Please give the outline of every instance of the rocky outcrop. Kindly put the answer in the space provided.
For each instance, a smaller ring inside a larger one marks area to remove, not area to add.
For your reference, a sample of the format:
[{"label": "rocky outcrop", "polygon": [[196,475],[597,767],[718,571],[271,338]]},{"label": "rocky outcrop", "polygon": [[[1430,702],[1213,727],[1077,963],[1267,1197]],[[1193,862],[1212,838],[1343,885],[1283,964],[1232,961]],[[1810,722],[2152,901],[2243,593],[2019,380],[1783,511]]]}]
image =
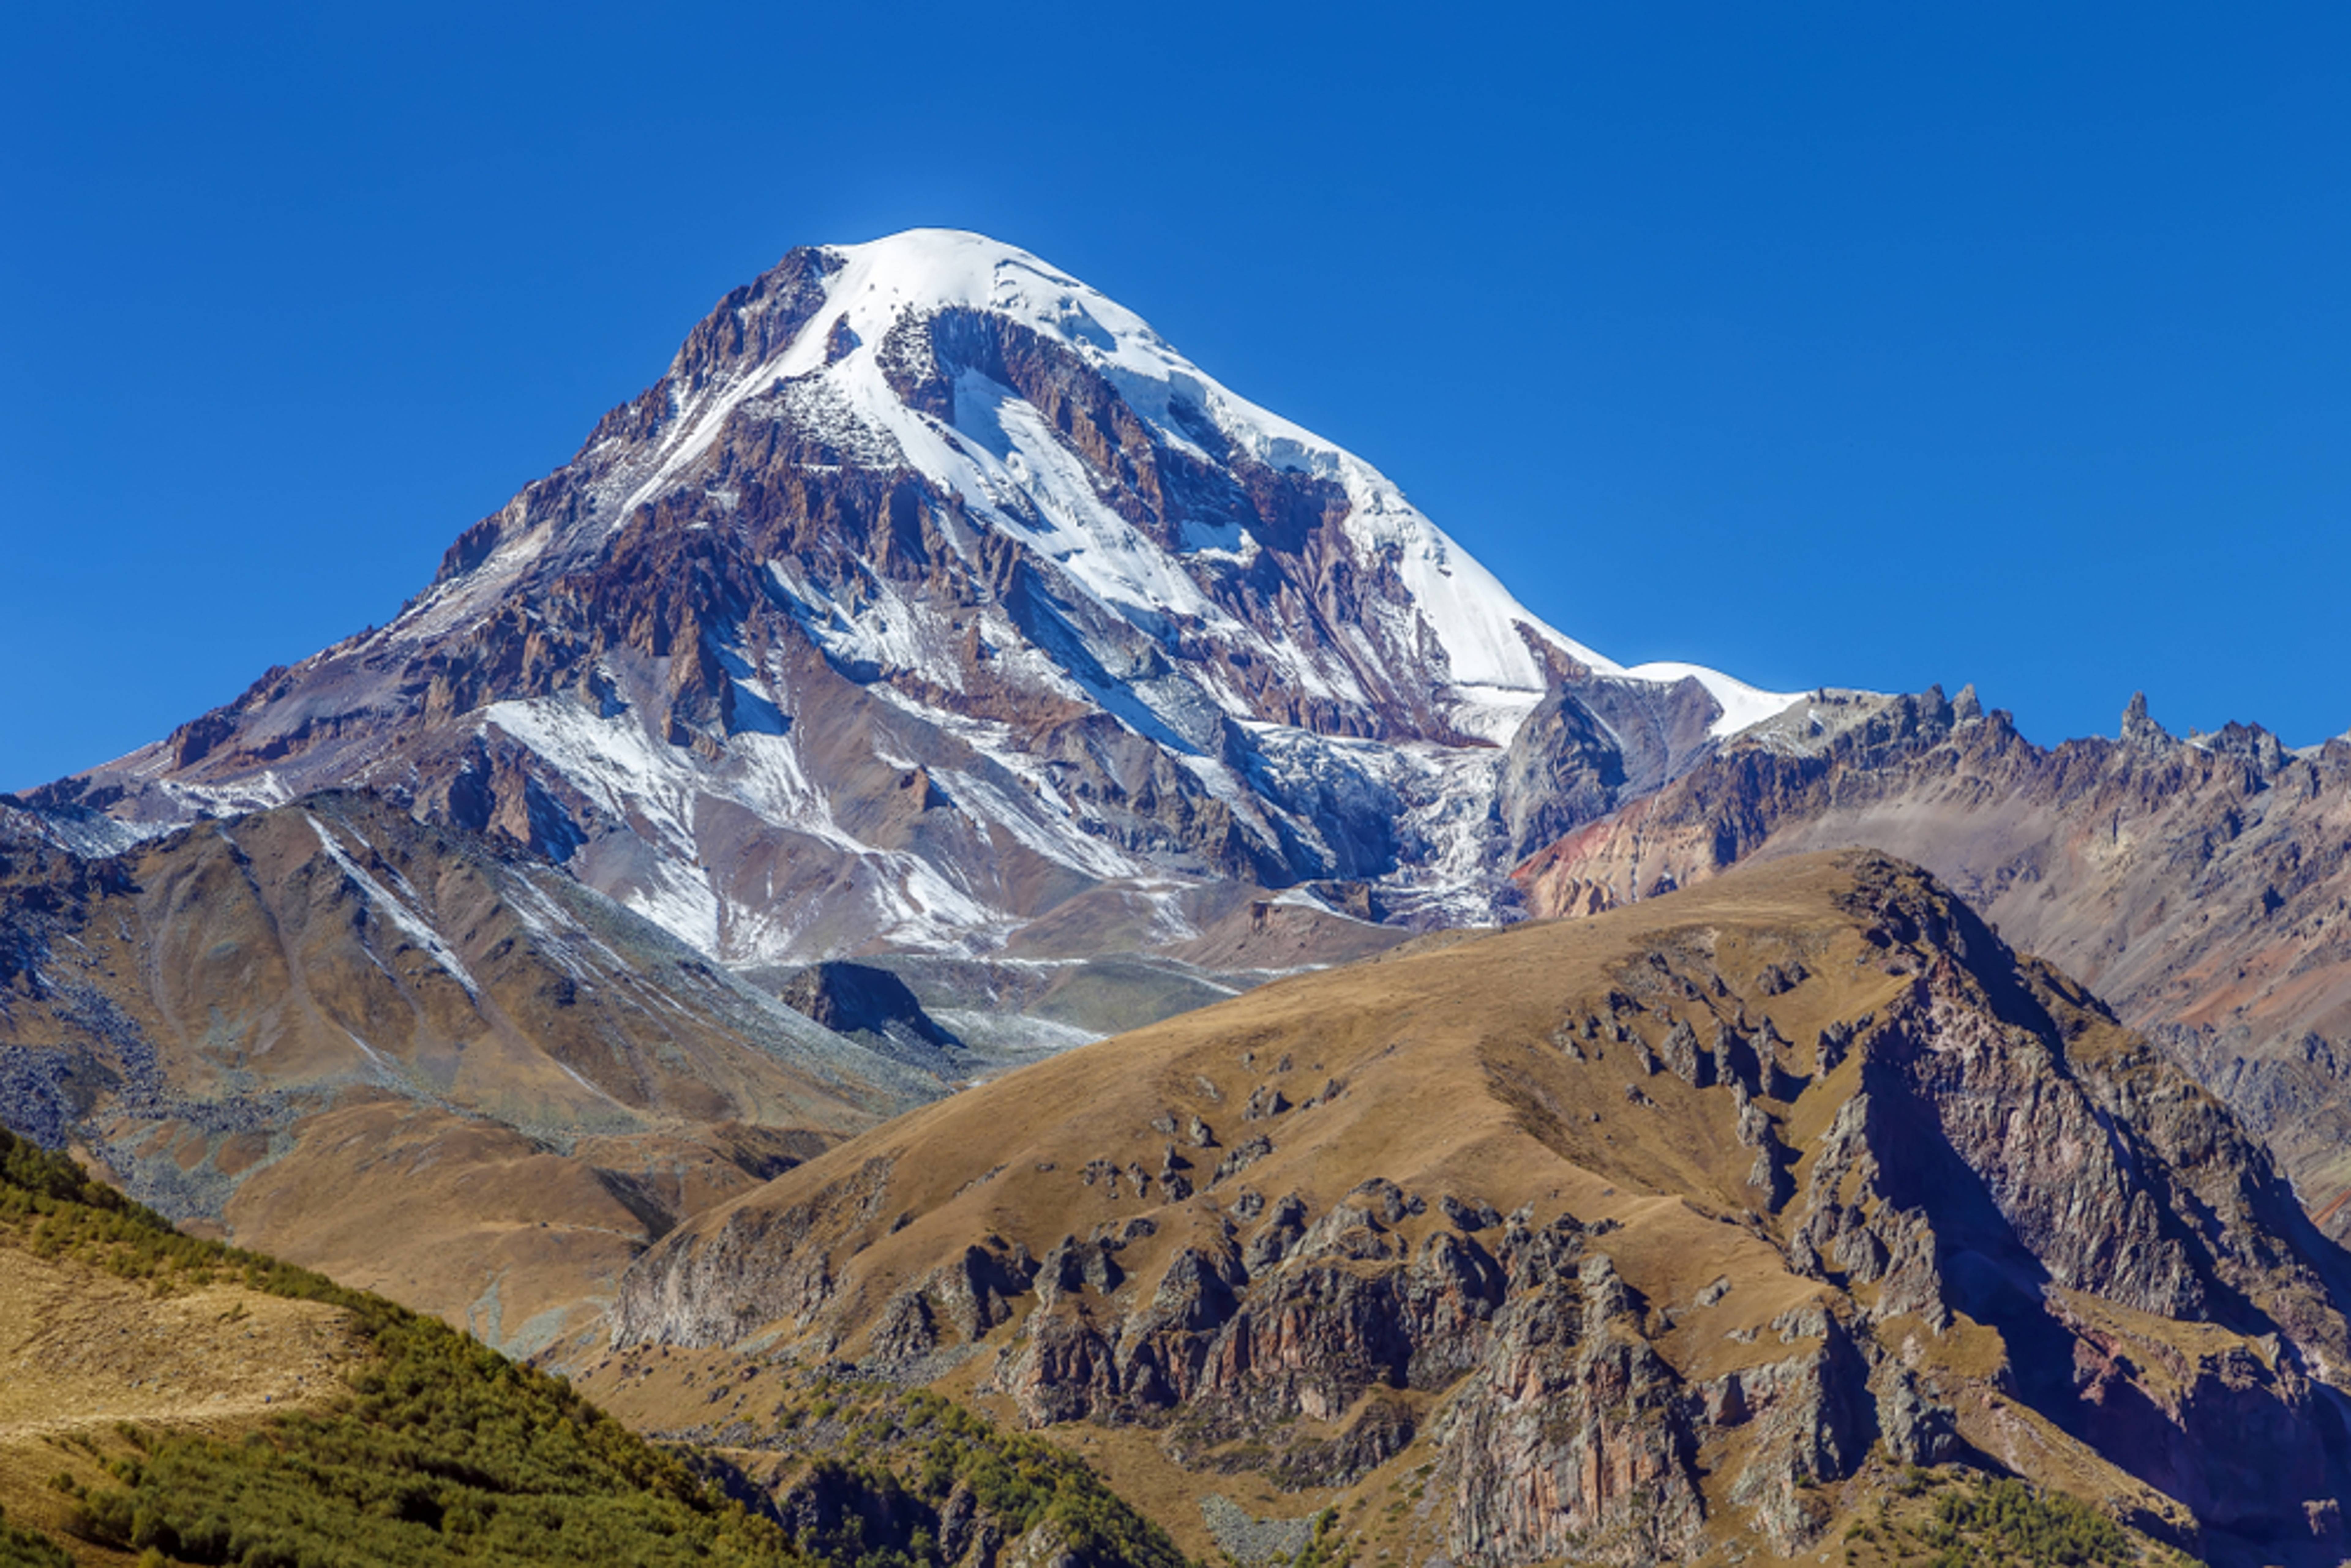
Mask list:
[{"label": "rocky outcrop", "polygon": [[810,966],[780,983],[776,993],[786,1005],[837,1034],[862,1039],[935,1061],[939,1052],[952,1051],[959,1042],[925,1011],[906,983],[893,972],[868,965],[837,961]]},{"label": "rocky outcrop", "polygon": [[[704,1239],[688,1268],[664,1275],[654,1289],[634,1292],[614,1306],[611,1330],[616,1340],[672,1339],[693,1343],[720,1343],[742,1337],[759,1325],[779,1319],[805,1328],[833,1301],[839,1288],[826,1250],[804,1245],[820,1225],[867,1225],[876,1217],[886,1195],[889,1162],[870,1159],[792,1208],[771,1214],[763,1210],[730,1213],[720,1230]],[[920,1341],[908,1347],[902,1342],[891,1348],[927,1349]]]},{"label": "rocky outcrop", "polygon": [[1700,1542],[1706,1511],[1695,1468],[1698,1444],[1691,1405],[1671,1366],[1641,1338],[1637,1312],[1606,1257],[1593,1255],[1572,1274],[1548,1274],[1549,1256],[1517,1271],[1534,1286],[1514,1294],[1458,1407],[1437,1480],[1451,1505],[1448,1543],[1455,1553],[1472,1562],[1520,1561],[1533,1556],[1643,1563],[1677,1558]]},{"label": "rocky outcrop", "polygon": [[[1643,1306],[1583,1227],[1566,1216],[1538,1230],[1515,1216],[1489,1252],[1474,1237],[1442,1228],[1410,1248],[1389,1227],[1411,1212],[1394,1184],[1373,1183],[1337,1207],[1276,1260],[1251,1270],[1188,1249],[1177,1253],[1138,1312],[1114,1309],[1115,1275],[1074,1315],[1040,1311],[998,1377],[1037,1425],[1083,1420],[1163,1427],[1172,1451],[1211,1469],[1230,1444],[1292,1487],[1347,1486],[1403,1451],[1416,1433],[1407,1409],[1383,1397],[1409,1390],[1446,1396],[1441,1459],[1431,1483],[1445,1497],[1447,1549],[1464,1562],[1504,1562],[1536,1555],[1632,1563],[1670,1560],[1699,1543],[1708,1514],[1698,1455],[1709,1435],[1749,1427],[1768,1436],[1734,1497],[1788,1552],[1811,1541],[1818,1528],[1798,1497],[1801,1488],[1852,1475],[1875,1433],[1865,1361],[1836,1320],[1816,1309],[1797,1324],[1798,1354],[1697,1389],[1646,1340]],[[1263,1445],[1301,1423],[1336,1423],[1336,1437]],[[1268,1227],[1295,1229],[1295,1202],[1276,1210]],[[1040,1296],[1052,1309],[1070,1292]]]},{"label": "rocky outcrop", "polygon": [[1775,720],[1606,821],[1579,828],[1527,859],[1517,874],[1534,914],[1585,914],[1703,880],[1742,860],[1863,843],[1912,858],[1964,892],[2008,937],[2081,977],[2192,1075],[2224,1098],[2274,1151],[2313,1209],[2351,1225],[2332,1166],[2351,1124],[2351,747],[2338,742],[2292,752],[2255,726],[2174,738],[2135,696],[2118,740],[2078,739],[2047,751],[2022,739],[2005,715],[1935,693],[1895,700],[1825,693],[1804,716]]},{"label": "rocky outcrop", "polygon": [[1722,712],[1717,700],[1693,677],[1669,685],[1628,681],[1567,670],[1512,736],[1504,752],[1493,809],[1513,863],[1571,831],[1658,789],[1715,750],[1709,728]]}]

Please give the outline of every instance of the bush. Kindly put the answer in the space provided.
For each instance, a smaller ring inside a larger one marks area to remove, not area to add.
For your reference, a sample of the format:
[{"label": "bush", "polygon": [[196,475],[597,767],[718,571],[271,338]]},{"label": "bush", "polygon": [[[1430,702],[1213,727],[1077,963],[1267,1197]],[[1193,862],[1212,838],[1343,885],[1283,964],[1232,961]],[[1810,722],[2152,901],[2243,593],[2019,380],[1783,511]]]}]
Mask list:
[{"label": "bush", "polygon": [[1934,1517],[1921,1532],[1935,1568],[1993,1568],[2011,1563],[2061,1568],[2134,1568],[2141,1556],[2131,1537],[2116,1523],[2068,1496],[2039,1493],[2019,1479],[2002,1479],[1979,1485],[1964,1495],[1945,1494],[1937,1499]]},{"label": "bush", "polygon": [[11,1523],[0,1516],[0,1568],[72,1568],[72,1561],[67,1553],[46,1537]]}]

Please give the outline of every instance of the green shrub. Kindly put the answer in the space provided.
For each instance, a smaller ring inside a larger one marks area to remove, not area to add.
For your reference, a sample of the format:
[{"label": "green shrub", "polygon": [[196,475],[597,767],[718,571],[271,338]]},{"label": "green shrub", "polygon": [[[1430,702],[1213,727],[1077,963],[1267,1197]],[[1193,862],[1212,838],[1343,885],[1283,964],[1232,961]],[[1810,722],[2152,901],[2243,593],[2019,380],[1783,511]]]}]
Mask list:
[{"label": "green shrub", "polygon": [[2011,1479],[1979,1483],[1964,1493],[1946,1492],[1937,1498],[1933,1516],[1917,1533],[1929,1552],[1931,1568],[2003,1568],[2015,1564],[2043,1568],[2132,1568],[2142,1560],[2137,1543],[2122,1527],[2089,1507],[2061,1493],[2042,1493],[2022,1481]]},{"label": "green shrub", "polygon": [[[778,1412],[785,1432],[842,1414],[862,1446],[854,1460],[819,1458],[794,1490],[821,1500],[814,1524],[797,1540],[580,1398],[564,1380],[512,1362],[444,1323],[267,1257],[188,1237],[58,1156],[0,1129],[0,1227],[15,1227],[41,1256],[69,1259],[166,1291],[228,1280],[256,1291],[339,1307],[371,1353],[347,1373],[350,1394],[341,1409],[285,1415],[238,1442],[136,1427],[118,1430],[131,1450],[108,1461],[108,1480],[87,1487],[64,1474],[53,1485],[76,1500],[79,1533],[153,1560],[253,1568],[405,1568],[408,1564],[591,1563],[614,1568],[783,1564],[790,1568],[936,1568],[942,1558],[939,1508],[959,1486],[1008,1537],[1050,1523],[1077,1557],[1103,1568],[1190,1568],[1169,1537],[1111,1492],[1084,1462],[1034,1437],[1006,1433],[942,1397],[818,1377],[808,1403]],[[53,1543],[0,1522],[0,1567],[57,1568],[69,1561]],[[1335,1534],[1324,1526],[1301,1568],[1340,1568]]]},{"label": "green shrub", "polygon": [[44,1536],[16,1525],[0,1517],[0,1568],[72,1568],[71,1559],[64,1551]]}]

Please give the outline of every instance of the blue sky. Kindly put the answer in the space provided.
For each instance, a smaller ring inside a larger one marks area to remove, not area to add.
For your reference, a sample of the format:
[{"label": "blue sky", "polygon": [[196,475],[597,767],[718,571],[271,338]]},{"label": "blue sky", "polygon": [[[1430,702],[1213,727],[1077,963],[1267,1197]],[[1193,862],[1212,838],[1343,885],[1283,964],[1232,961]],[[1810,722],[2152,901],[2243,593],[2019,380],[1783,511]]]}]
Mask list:
[{"label": "blue sky", "polygon": [[2041,741],[2105,731],[2137,687],[2176,730],[2257,718],[2300,745],[2351,727],[2339,604],[2351,559],[2351,12],[2339,7],[1663,5],[1482,8],[1236,5],[14,6],[0,26],[0,788],[25,786],[123,752],[339,636],[392,617],[463,528],[570,455],[600,413],[654,380],[694,320],[789,246],[946,224],[1021,243],[1127,303],[1228,384],[1370,458],[1556,625],[1618,659],[1692,658],[1774,686],[1977,685]]}]

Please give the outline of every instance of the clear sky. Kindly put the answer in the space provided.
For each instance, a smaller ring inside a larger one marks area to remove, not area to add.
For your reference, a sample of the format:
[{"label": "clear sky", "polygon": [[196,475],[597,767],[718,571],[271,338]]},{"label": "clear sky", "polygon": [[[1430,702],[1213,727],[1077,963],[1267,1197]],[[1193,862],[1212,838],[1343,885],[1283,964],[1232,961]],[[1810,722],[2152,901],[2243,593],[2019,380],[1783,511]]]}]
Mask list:
[{"label": "clear sky", "polygon": [[1029,247],[1123,300],[1228,385],[1365,455],[1560,628],[1622,661],[1690,658],[1771,686],[1977,685],[2039,741],[2113,729],[2132,689],[2176,730],[2255,718],[2301,745],[2351,728],[2342,604],[2351,558],[2351,7],[1996,5],[607,5],[10,6],[0,39],[0,788],[22,787],[116,755],[235,695],[264,669],[394,614],[460,529],[570,455],[600,414],[656,379],[691,323],[789,247],[935,225],[977,228]]}]

